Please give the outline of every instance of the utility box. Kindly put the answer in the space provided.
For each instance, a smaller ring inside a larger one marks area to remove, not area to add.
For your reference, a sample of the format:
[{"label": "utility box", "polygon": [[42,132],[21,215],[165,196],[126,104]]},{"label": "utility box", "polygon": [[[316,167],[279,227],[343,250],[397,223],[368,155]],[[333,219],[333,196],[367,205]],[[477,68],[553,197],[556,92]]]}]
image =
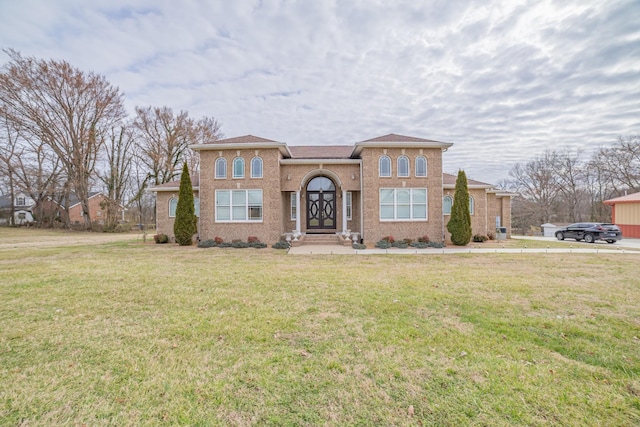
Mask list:
[{"label": "utility box", "polygon": [[507,236],[507,228],[505,227],[497,227],[496,230],[496,239],[499,240],[506,240]]}]

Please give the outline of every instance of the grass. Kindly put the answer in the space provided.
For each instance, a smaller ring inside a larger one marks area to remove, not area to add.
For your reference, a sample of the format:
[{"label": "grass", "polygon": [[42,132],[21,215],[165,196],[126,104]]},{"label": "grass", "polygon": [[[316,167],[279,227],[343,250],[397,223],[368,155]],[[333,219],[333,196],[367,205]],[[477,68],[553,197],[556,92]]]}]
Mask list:
[{"label": "grass", "polygon": [[245,249],[201,249],[126,241],[101,244],[0,249],[0,425],[476,425],[640,425],[640,283],[637,254],[490,254],[378,256],[287,256],[284,251]]}]

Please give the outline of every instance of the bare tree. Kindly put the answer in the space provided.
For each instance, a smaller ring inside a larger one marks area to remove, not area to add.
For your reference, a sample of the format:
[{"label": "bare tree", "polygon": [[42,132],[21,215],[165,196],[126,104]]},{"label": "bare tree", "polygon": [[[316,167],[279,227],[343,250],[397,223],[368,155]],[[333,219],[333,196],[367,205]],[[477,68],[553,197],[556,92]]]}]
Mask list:
[{"label": "bare tree", "polygon": [[620,136],[617,142],[611,147],[601,148],[597,154],[597,160],[602,163],[608,179],[611,185],[620,193],[626,190],[632,192],[636,192],[640,191],[640,135]]},{"label": "bare tree", "polygon": [[115,228],[118,222],[118,213],[124,203],[124,198],[127,192],[131,174],[134,155],[134,144],[135,140],[133,134],[132,129],[125,125],[110,130],[104,146],[104,150],[106,154],[106,167],[104,171],[98,174],[99,178],[105,186],[106,190],[106,210],[105,229],[110,230]]},{"label": "bare tree", "polygon": [[172,109],[167,107],[136,107],[136,117],[134,123],[138,144],[140,148],[140,159],[149,171],[148,179],[152,185],[162,184],[176,180],[180,175],[183,162],[187,162],[192,171],[197,170],[197,158],[187,147],[193,144],[213,142],[222,136],[219,123],[214,118],[206,117],[194,122],[183,110],[175,116]]},{"label": "bare tree", "polygon": [[0,136],[0,168],[7,174],[12,200],[15,196],[15,190],[18,189],[29,195],[35,202],[34,216],[38,227],[47,222],[52,225],[52,211],[46,208],[50,201],[54,200],[61,180],[64,179],[60,160],[48,146],[29,135],[22,132],[16,123],[9,120],[6,115],[2,115],[2,132]]},{"label": "bare tree", "polygon": [[175,116],[171,108],[165,107],[160,108],[156,107],[136,107],[136,115],[134,123],[138,144],[140,148],[140,159],[150,172],[148,176],[154,186],[175,180],[180,173],[182,163],[190,141],[191,123],[187,112],[181,112]]},{"label": "bare tree", "polygon": [[107,82],[104,77],[93,73],[86,73],[73,67],[65,61],[43,60],[25,57],[13,50],[6,50],[11,61],[4,66],[0,76],[0,100],[10,121],[17,123],[33,138],[41,141],[51,147],[64,166],[66,174],[82,207],[87,229],[91,224],[89,204],[90,181],[95,170],[97,156],[106,136],[105,132],[115,126],[125,115],[122,96],[118,89]]},{"label": "bare tree", "polygon": [[514,201],[515,222],[522,227],[537,226],[553,220],[554,212],[554,206],[557,200],[559,192],[559,187],[556,175],[553,169],[553,163],[554,153],[547,151],[542,155],[524,165],[516,164],[509,174],[514,187],[519,196]]},{"label": "bare tree", "polygon": [[570,151],[566,151],[561,153],[555,152],[549,153],[549,158],[555,177],[558,192],[561,199],[562,206],[558,214],[563,220],[571,222],[582,221],[587,214],[585,195],[585,172],[580,157],[579,153],[574,153]]}]

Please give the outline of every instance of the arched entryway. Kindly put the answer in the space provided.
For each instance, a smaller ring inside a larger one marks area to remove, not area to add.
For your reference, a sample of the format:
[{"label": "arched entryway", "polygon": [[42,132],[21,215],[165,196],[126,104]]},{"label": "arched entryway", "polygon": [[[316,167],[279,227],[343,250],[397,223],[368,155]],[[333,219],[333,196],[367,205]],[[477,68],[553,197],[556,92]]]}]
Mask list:
[{"label": "arched entryway", "polygon": [[330,178],[323,176],[317,176],[309,181],[306,188],[307,226],[307,231],[328,231],[336,229],[336,188],[334,183]]}]

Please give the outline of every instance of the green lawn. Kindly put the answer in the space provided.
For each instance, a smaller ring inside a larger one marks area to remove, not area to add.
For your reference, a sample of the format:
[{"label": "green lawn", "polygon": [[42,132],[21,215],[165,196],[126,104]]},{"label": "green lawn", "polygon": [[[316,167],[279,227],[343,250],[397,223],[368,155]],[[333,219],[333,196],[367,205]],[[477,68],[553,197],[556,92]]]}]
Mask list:
[{"label": "green lawn", "polygon": [[640,424],[640,259],[639,254],[518,254],[293,256],[271,249],[200,249],[131,241],[89,245],[0,248],[0,425],[386,425],[490,426],[535,425],[592,425],[627,426]]}]

